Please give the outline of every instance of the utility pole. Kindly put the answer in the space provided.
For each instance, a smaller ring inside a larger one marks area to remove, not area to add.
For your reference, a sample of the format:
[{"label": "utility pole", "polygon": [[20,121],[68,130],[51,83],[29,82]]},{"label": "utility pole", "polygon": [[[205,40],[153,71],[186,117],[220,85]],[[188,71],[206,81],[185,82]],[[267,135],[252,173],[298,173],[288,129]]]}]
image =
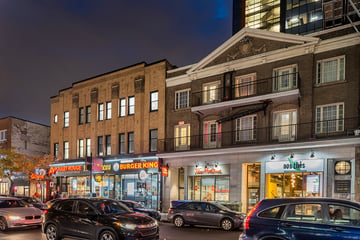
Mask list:
[{"label": "utility pole", "polygon": [[88,171],[91,173],[89,174],[90,180],[90,197],[94,196],[93,195],[92,181],[93,177],[92,174],[93,176],[93,169],[92,167],[93,163],[92,154],[91,152],[90,157],[87,157],[87,166],[86,166]]}]

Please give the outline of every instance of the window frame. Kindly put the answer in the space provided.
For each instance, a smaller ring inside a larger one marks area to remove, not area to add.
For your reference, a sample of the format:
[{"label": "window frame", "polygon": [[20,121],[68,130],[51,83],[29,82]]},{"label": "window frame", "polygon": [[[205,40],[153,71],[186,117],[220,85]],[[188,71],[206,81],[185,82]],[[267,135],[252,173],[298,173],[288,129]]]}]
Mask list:
[{"label": "window frame", "polygon": [[58,123],[58,114],[54,114],[54,118],[53,121],[54,123]]},{"label": "window frame", "polygon": [[[180,124],[182,125],[178,125],[174,126],[174,145],[175,151],[189,150],[190,148],[191,140],[190,135],[191,131],[191,127],[190,124]],[[185,136],[181,136],[183,135],[181,134],[183,129],[185,130],[186,134]],[[184,143],[186,144],[181,144]]]},{"label": "window frame", "polygon": [[125,154],[126,152],[125,144],[126,142],[125,137],[125,133],[119,133],[119,154]]},{"label": "window frame", "polygon": [[91,106],[86,106],[86,111],[85,109],[86,112],[85,123],[90,123],[91,121]]},{"label": "window frame", "polygon": [[85,157],[90,157],[91,155],[91,138],[86,138],[86,144],[85,142],[86,146],[86,150],[84,151],[86,151],[85,155],[87,156]]},{"label": "window frame", "polygon": [[97,139],[97,155],[100,156],[104,156],[104,140],[103,136],[98,136]]},{"label": "window frame", "polygon": [[78,142],[78,157],[80,158],[84,158],[84,139],[79,139]]},{"label": "window frame", "polygon": [[[343,102],[337,102],[339,103],[334,103],[322,105],[317,105],[315,108],[315,132],[316,134],[329,133],[340,132],[344,131],[344,123],[345,107],[345,103]],[[324,107],[333,107],[336,106],[336,118],[334,119],[330,119],[324,120],[324,115],[323,117],[324,111]],[[334,131],[329,130],[329,127],[327,127],[327,131],[323,131],[324,129],[324,121],[336,121],[336,127],[335,125],[336,130]],[[342,117],[338,116],[340,115],[340,106],[342,106]],[[317,114],[321,114],[320,115],[320,119],[318,119],[319,115]],[[320,109],[320,113],[317,111]],[[341,126],[341,129],[338,128]]]},{"label": "window frame", "polygon": [[0,142],[6,142],[7,140],[7,129],[3,129],[5,130],[0,130]]},{"label": "window frame", "polygon": [[[346,74],[345,70],[346,64],[346,60],[345,55],[340,55],[342,56],[338,56],[330,58],[318,60],[316,63],[316,82],[318,85],[323,84],[332,83],[334,82],[345,81],[345,74]],[[325,77],[324,75],[325,73],[323,69],[325,69],[324,68],[323,64],[331,62],[336,60],[337,67],[336,68],[336,79],[334,80],[330,79],[325,81]],[[341,60],[343,59],[342,64],[344,65],[342,66],[341,65]],[[342,68],[342,72],[341,70],[341,66]]]},{"label": "window frame", "polygon": [[[235,98],[239,98],[249,96],[256,94],[256,73],[251,73],[249,74],[236,76],[234,80],[235,84],[234,85],[234,92]],[[245,94],[240,90],[244,88],[248,89],[247,90]]]},{"label": "window frame", "polygon": [[[235,132],[236,130],[235,137],[235,141],[237,142],[241,142],[254,141],[258,138],[256,138],[257,130],[256,132],[257,119],[258,121],[256,113],[251,115],[249,115],[235,119]],[[249,119],[251,118],[251,122],[252,128],[242,128],[247,126],[243,126],[242,120]],[[243,140],[242,138],[244,133],[248,133],[246,132],[250,132],[249,138],[247,138],[247,135]]]},{"label": "window frame", "polygon": [[125,117],[126,115],[126,98],[120,98],[119,101],[119,117]]},{"label": "window frame", "polygon": [[54,146],[54,157],[56,160],[59,156],[59,143],[54,143],[53,148]]},{"label": "window frame", "polygon": [[[277,111],[273,112],[272,117],[272,140],[278,140],[279,142],[294,141],[295,141],[297,136],[297,132],[298,116],[297,109],[286,109],[288,110]],[[278,125],[276,121],[279,120],[277,119],[283,120],[280,118],[286,114],[289,114],[290,116],[289,120],[289,124],[282,124],[282,120]],[[288,131],[288,134],[280,134],[285,131],[286,133],[286,130]],[[283,128],[287,128],[289,129],[285,129]]]},{"label": "window frame", "polygon": [[78,124],[81,125],[84,123],[84,107],[80,107],[79,110],[78,114],[79,112],[79,120]]},{"label": "window frame", "polygon": [[69,127],[70,121],[70,112],[69,111],[65,111],[64,114],[64,128],[65,128]]},{"label": "window frame", "polygon": [[98,103],[98,121],[103,121],[104,119],[104,103]]},{"label": "window frame", "polygon": [[105,155],[107,156],[111,155],[111,135],[106,135],[105,138]]},{"label": "window frame", "polygon": [[[202,86],[202,103],[204,104],[208,104],[215,103],[220,101],[220,81],[212,81],[214,82],[203,83]],[[214,89],[210,88],[212,87],[216,87]],[[209,88],[211,89],[206,89]],[[212,96],[213,95],[215,96]]]},{"label": "window frame", "polygon": [[131,154],[129,153],[134,153],[134,132],[128,132],[128,142],[127,140],[128,144],[128,153]]},{"label": "window frame", "polygon": [[129,96],[128,99],[128,115],[134,115],[135,113],[135,96]]},{"label": "window frame", "polygon": [[[159,110],[159,91],[158,90],[150,92],[150,112],[155,112]],[[154,94],[156,94],[156,99],[152,98],[154,97]],[[155,106],[153,105],[155,104]],[[154,106],[154,109],[153,107]]]},{"label": "window frame", "polygon": [[[190,94],[191,90],[189,87],[188,89],[178,90],[180,91],[175,91],[175,110],[181,109],[185,109],[190,107]],[[182,102],[182,98],[181,94],[184,93],[186,93],[187,94],[186,99],[186,103],[183,107]]]},{"label": "window frame", "polygon": [[[158,144],[158,129],[150,129],[149,134],[149,152],[157,152],[158,148],[157,150]],[[156,133],[156,138],[154,137],[153,136],[154,133]]]},{"label": "window frame", "polygon": [[63,144],[63,158],[65,159],[69,159],[69,150],[70,146],[69,145],[69,141],[64,141]]},{"label": "window frame", "polygon": [[[273,69],[273,82],[272,84],[273,88],[273,92],[277,92],[286,91],[290,90],[295,89],[298,87],[298,65],[296,64],[292,64],[290,65],[284,66],[276,68]],[[284,77],[282,76],[289,76],[289,78],[285,80],[288,81],[287,86],[283,87],[282,84],[283,79],[280,77]],[[291,73],[285,74],[278,74],[283,72],[285,71],[289,71]]]}]

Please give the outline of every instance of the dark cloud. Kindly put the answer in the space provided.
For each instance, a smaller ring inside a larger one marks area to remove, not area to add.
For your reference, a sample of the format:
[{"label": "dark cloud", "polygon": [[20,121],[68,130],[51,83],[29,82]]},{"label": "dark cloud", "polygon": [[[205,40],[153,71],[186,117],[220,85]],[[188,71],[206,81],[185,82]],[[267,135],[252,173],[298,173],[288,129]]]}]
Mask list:
[{"label": "dark cloud", "polygon": [[122,1],[114,0],[63,0],[59,1],[39,0],[0,0],[0,117],[13,116],[49,125],[50,121],[50,97],[58,94],[59,90],[69,87],[74,82],[143,61],[151,62],[166,58],[174,65],[181,66],[194,63],[204,57],[231,36],[231,0],[185,0],[179,1],[157,0]]}]

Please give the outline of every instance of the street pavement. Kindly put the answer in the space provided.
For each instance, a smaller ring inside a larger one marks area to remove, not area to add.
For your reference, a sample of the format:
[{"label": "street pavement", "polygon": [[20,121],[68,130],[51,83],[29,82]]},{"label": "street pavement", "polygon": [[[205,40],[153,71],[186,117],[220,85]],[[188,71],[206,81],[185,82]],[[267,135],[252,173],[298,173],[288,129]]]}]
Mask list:
[{"label": "street pavement", "polygon": [[[165,222],[160,222],[160,240],[216,240],[222,239],[231,240],[237,240],[241,232],[237,230],[232,231],[228,232],[220,229],[215,228],[203,227],[190,227],[176,228],[173,224]],[[0,240],[46,240],[45,235],[41,233],[41,228],[29,228],[31,229],[15,230],[11,230],[4,233],[0,231]],[[64,240],[72,240],[68,238]]]}]

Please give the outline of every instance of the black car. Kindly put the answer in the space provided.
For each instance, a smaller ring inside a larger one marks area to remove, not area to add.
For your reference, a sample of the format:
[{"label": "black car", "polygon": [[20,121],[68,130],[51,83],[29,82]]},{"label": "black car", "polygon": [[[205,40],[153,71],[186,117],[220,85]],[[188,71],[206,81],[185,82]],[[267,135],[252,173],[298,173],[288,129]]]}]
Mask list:
[{"label": "black car", "polygon": [[259,202],[249,213],[244,222],[244,229],[238,240],[251,240],[255,239],[274,240],[336,240],[345,239],[360,240],[360,203],[345,200],[326,198],[285,198],[281,199],[265,199]]},{"label": "black car", "polygon": [[128,200],[120,200],[118,201],[124,204],[129,208],[134,211],[140,213],[144,215],[147,215],[154,218],[159,221],[160,221],[161,217],[160,212],[156,210],[152,209],[145,208],[138,203],[134,201]]},{"label": "black car", "polygon": [[221,227],[224,230],[240,229],[242,227],[243,221],[246,215],[242,213],[231,210],[224,206],[217,203],[205,201],[185,201],[181,202],[175,201],[172,205],[173,207],[169,209],[167,218],[171,222],[177,227],[181,227],[186,224],[191,225],[200,225]]},{"label": "black car", "polygon": [[100,240],[144,239],[148,240],[159,239],[159,228],[157,220],[150,217],[139,214],[132,211],[120,202],[111,199],[91,198],[74,198],[72,199],[64,199],[56,201],[49,210],[45,210],[45,219],[42,226],[42,229],[46,236],[47,240],[57,240],[67,237],[74,238]]},{"label": "black car", "polygon": [[35,207],[41,210],[44,210],[48,208],[48,206],[40,201],[41,200],[32,197],[22,196],[16,196],[16,198],[18,198]]}]

